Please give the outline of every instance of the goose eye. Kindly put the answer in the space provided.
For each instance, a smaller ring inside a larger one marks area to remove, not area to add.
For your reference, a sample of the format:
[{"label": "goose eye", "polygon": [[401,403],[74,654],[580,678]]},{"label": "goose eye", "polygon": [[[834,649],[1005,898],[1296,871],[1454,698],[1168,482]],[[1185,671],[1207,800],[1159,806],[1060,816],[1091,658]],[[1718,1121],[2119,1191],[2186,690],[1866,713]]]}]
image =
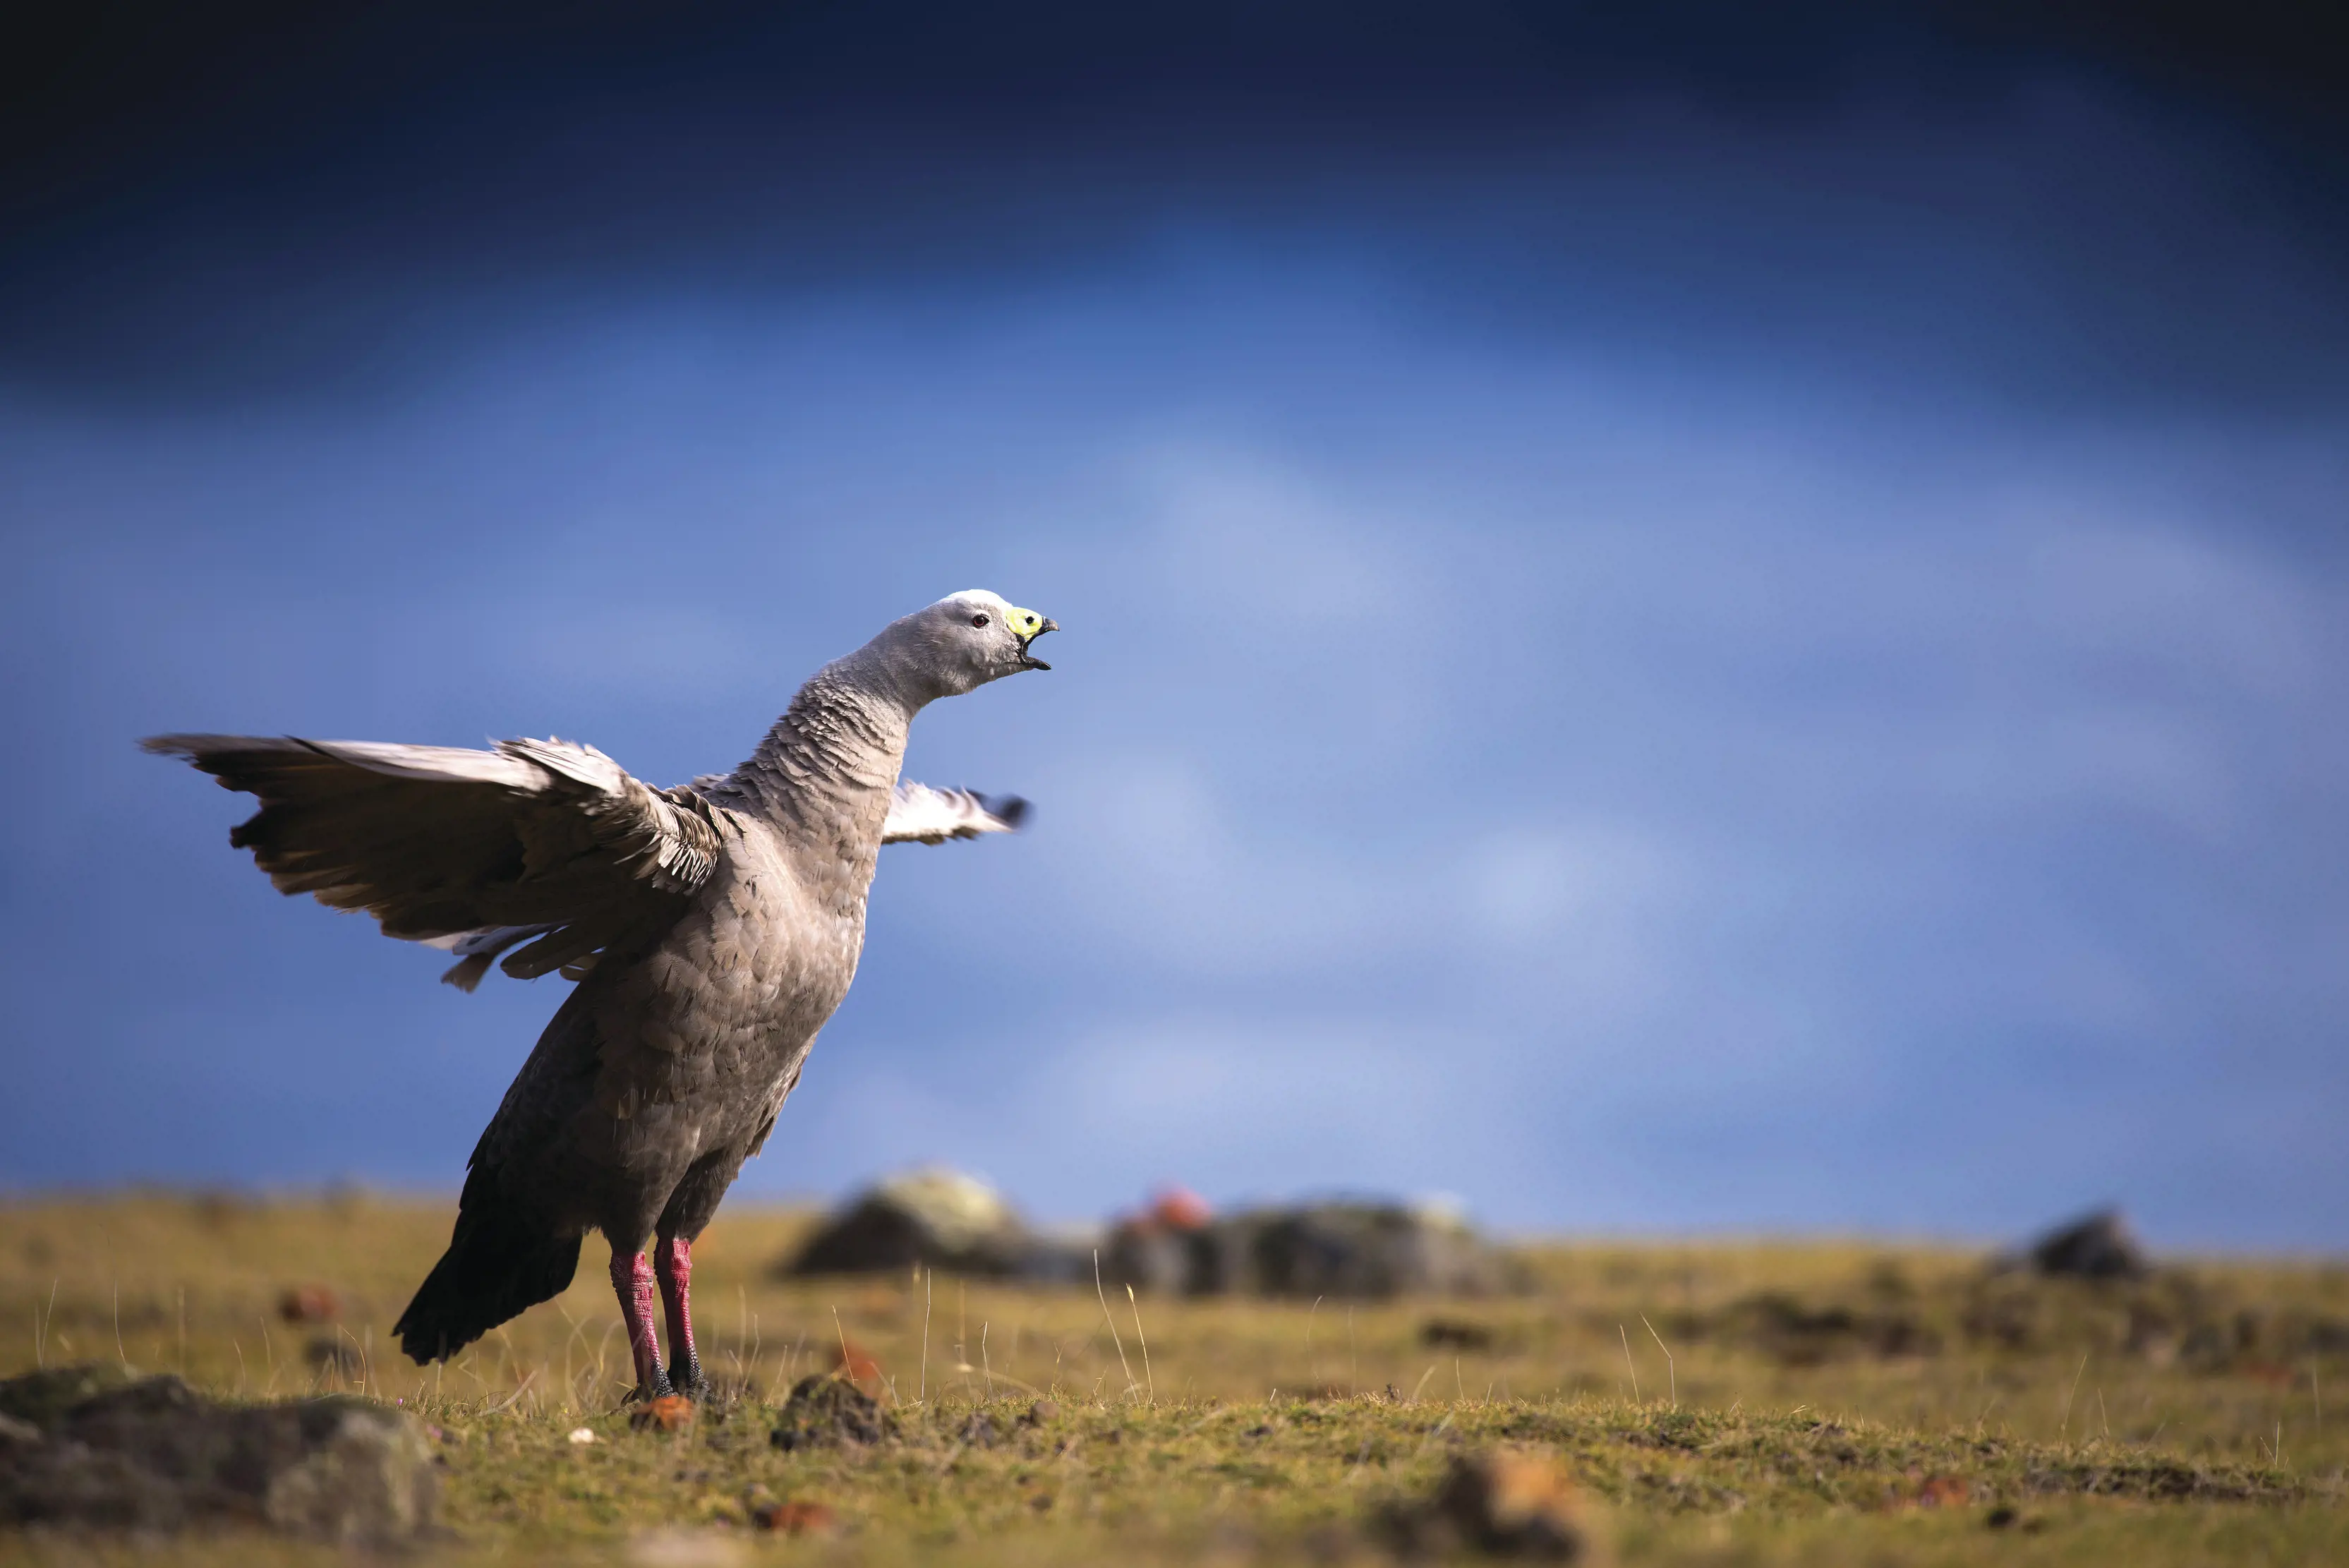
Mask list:
[{"label": "goose eye", "polygon": [[974,628],[986,628],[989,623],[989,618],[988,615],[981,613],[976,615],[972,618],[971,624]]}]

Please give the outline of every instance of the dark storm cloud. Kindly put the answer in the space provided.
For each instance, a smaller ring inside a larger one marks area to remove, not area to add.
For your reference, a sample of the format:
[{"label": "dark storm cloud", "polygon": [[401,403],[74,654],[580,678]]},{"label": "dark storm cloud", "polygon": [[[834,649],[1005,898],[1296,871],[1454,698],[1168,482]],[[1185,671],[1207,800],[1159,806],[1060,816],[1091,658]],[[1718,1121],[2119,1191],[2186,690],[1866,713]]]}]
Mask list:
[{"label": "dark storm cloud", "polygon": [[484,332],[624,299],[910,285],[972,289],[1120,267],[1181,235],[1370,254],[1441,315],[1523,331],[1628,338],[1661,353],[1792,350],[1845,369],[1921,364],[2012,397],[2292,405],[2337,394],[2349,346],[2343,103],[2349,96],[2336,30],[2304,7],[1740,7],[1688,4],[1613,9],[1495,5],[565,7],[107,6],[57,15],[10,84],[0,377],[77,400],[156,404],[369,395],[428,373]]}]

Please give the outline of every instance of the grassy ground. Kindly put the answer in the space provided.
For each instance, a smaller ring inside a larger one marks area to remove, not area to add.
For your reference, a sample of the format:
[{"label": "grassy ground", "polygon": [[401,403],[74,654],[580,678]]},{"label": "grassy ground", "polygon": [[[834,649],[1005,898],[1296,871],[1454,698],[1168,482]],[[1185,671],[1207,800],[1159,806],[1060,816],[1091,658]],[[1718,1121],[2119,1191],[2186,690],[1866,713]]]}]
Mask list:
[{"label": "grassy ground", "polygon": [[[779,1282],[770,1272],[806,1220],[750,1210],[722,1219],[696,1251],[704,1362],[739,1394],[682,1433],[636,1432],[620,1407],[628,1366],[594,1241],[575,1286],[442,1369],[417,1369],[387,1346],[388,1327],[446,1239],[447,1208],[366,1199],[274,1205],[160,1196],[0,1206],[0,1375],[73,1360],[119,1361],[250,1398],[349,1387],[416,1410],[441,1433],[450,1556],[710,1563],[755,1557],[865,1562],[1376,1561],[1380,1510],[1426,1492],[1456,1452],[1498,1443],[1555,1455],[1581,1487],[1617,1561],[1634,1563],[2349,1563],[2349,1267],[2203,1262],[2145,1285],[2101,1287],[1986,1274],[1979,1256],[1847,1244],[1557,1245],[1531,1252],[1538,1292],[1503,1302],[1366,1305],[1110,1300],[1112,1327],[1092,1291],[1018,1290],[952,1279]],[[771,1406],[797,1377],[835,1366],[843,1339],[874,1361],[901,1437],[873,1450],[777,1451]],[[835,1538],[784,1540],[745,1529],[746,1510],[761,1500],[822,1501],[845,1527]],[[157,1561],[150,1546],[0,1537],[0,1562]],[[182,1543],[168,1559],[249,1564],[323,1555],[298,1546],[237,1541]],[[288,1324],[277,1310],[284,1292],[327,1286],[340,1303],[334,1324]],[[1040,1397],[1059,1407],[1040,1424],[1020,1419]],[[973,1440],[978,1409],[1001,1435]]]}]

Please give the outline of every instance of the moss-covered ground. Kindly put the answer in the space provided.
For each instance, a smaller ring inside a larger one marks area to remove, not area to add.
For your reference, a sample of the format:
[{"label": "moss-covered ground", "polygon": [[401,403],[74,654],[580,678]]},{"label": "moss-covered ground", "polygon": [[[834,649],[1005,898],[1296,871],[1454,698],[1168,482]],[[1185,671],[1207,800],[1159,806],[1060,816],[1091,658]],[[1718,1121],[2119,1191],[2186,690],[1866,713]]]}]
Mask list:
[{"label": "moss-covered ground", "polygon": [[[2323,1262],[2195,1261],[2145,1282],[2099,1284],[1989,1272],[1979,1252],[1840,1242],[1564,1243],[1527,1249],[1533,1290],[1501,1301],[1394,1303],[1187,1302],[928,1277],[784,1282],[772,1272],[807,1220],[749,1208],[720,1220],[697,1251],[697,1301],[706,1364],[728,1392],[683,1431],[637,1430],[623,1406],[627,1363],[593,1241],[575,1285],[442,1369],[418,1369],[387,1347],[388,1328],[447,1236],[448,1205],[368,1198],[272,1202],[156,1195],[0,1205],[0,1374],[83,1359],[180,1373],[212,1394],[255,1398],[347,1388],[414,1410],[440,1434],[448,1537],[429,1556],[482,1561],[1132,1563],[1381,1561],[1380,1511],[1426,1492],[1458,1450],[1498,1444],[1553,1455],[1580,1488],[1612,1559],[1630,1563],[2349,1563],[2349,1267]],[[845,1341],[898,1433],[872,1449],[773,1448],[774,1407],[797,1378],[836,1366]],[[164,1543],[0,1534],[0,1562],[324,1562],[327,1550],[238,1536]],[[792,1501],[823,1505],[838,1528],[792,1539],[752,1528],[752,1509]],[[333,1322],[288,1323],[281,1298],[306,1285],[332,1293]]]}]

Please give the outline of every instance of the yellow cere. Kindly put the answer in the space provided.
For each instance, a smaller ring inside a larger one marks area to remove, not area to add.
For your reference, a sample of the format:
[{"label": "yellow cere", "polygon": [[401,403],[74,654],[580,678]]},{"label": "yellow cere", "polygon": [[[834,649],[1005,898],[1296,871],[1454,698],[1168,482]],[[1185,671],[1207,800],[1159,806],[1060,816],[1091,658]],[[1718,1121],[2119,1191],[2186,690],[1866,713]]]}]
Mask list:
[{"label": "yellow cere", "polygon": [[1041,625],[1042,618],[1033,611],[1016,607],[1008,607],[1008,625],[1017,634],[1023,637],[1033,637]]}]

